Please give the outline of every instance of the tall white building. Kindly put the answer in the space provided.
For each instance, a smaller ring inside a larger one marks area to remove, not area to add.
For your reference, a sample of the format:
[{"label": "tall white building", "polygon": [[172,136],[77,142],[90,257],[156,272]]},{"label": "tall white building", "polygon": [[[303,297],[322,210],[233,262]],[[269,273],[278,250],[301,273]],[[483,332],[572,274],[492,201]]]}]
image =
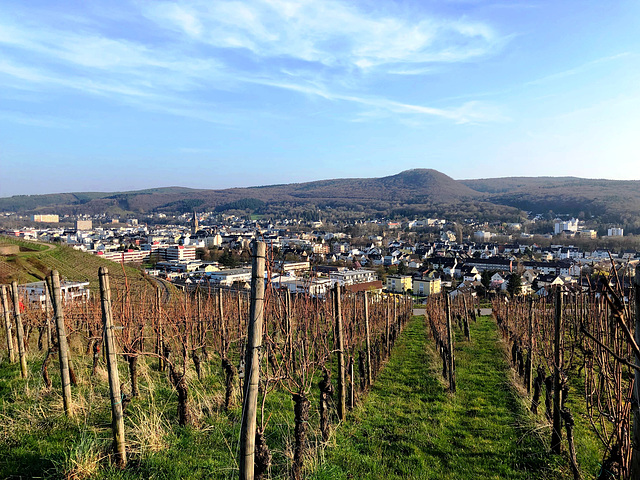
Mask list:
[{"label": "tall white building", "polygon": [[571,220],[565,221],[559,221],[561,220],[555,222],[554,234],[559,234],[565,231],[577,232],[579,223],[578,219],[572,218]]}]

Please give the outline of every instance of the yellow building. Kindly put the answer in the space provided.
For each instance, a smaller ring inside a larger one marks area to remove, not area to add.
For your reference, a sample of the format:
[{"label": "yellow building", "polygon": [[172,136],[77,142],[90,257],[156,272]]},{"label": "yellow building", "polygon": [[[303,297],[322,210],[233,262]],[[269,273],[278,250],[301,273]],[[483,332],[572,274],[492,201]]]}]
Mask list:
[{"label": "yellow building", "polygon": [[385,289],[390,292],[395,293],[403,293],[412,289],[412,277],[408,275],[388,275],[386,279],[385,285]]},{"label": "yellow building", "polygon": [[32,222],[47,223],[59,223],[59,215],[53,214],[38,214],[32,216]]},{"label": "yellow building", "polygon": [[441,292],[441,278],[426,278],[424,279],[413,279],[413,285],[412,290],[415,295],[427,296],[439,293]]}]

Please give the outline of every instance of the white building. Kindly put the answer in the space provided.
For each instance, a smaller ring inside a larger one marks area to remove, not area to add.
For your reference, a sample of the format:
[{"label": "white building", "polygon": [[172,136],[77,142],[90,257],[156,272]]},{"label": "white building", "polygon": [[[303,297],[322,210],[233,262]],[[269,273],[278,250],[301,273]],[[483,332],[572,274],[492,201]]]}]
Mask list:
[{"label": "white building", "polygon": [[305,278],[280,276],[274,279],[272,284],[277,288],[288,288],[293,293],[297,293],[301,294],[305,293],[313,297],[324,297],[331,287],[331,280],[326,277],[315,277]]},{"label": "white building", "polygon": [[367,283],[377,281],[378,277],[375,271],[362,269],[356,270],[348,270],[333,272],[330,273],[331,284],[332,286],[338,283],[342,286],[347,286],[362,283]]},{"label": "white building", "polygon": [[565,221],[557,220],[555,223],[554,234],[558,235],[559,234],[565,231],[568,231],[576,233],[578,230],[579,223],[578,219],[572,218],[571,220]]},{"label": "white building", "polygon": [[188,245],[173,245],[168,247],[167,248],[165,254],[166,260],[196,260],[196,247]]},{"label": "white building", "polygon": [[615,236],[623,236],[623,228],[612,227],[614,228],[608,228],[608,236],[612,237]]},{"label": "white building", "polygon": [[206,274],[210,277],[210,282],[222,285],[231,286],[235,282],[251,282],[251,268],[236,268],[234,269],[229,269],[208,273]]},{"label": "white building", "polygon": [[[61,281],[61,294],[64,302],[81,301],[87,301],[90,297],[89,282],[79,282]],[[29,302],[37,302],[44,305],[46,300],[45,291],[45,281],[38,281],[17,286],[20,296],[26,296]]]},{"label": "white building", "polygon": [[479,242],[488,242],[491,238],[491,233],[486,231],[478,231],[474,232],[474,239]]}]

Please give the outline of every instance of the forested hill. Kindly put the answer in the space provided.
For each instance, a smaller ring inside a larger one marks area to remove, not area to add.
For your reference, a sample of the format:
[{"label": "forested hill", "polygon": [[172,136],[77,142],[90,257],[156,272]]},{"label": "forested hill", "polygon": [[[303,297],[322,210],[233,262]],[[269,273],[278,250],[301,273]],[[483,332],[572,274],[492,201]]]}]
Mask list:
[{"label": "forested hill", "polygon": [[484,199],[493,203],[515,207],[523,210],[544,213],[550,211],[578,216],[582,219],[595,217],[606,223],[619,223],[631,228],[640,228],[640,181],[631,181],[596,179],[587,179],[575,177],[507,177],[500,178],[465,180],[459,182],[485,195]]},{"label": "forested hill", "polygon": [[194,210],[239,211],[283,214],[329,208],[338,211],[353,211],[365,214],[404,215],[442,215],[491,219],[518,219],[521,210],[545,213],[580,215],[588,218],[593,215],[605,221],[640,227],[640,181],[593,180],[570,177],[515,177],[471,180],[456,180],[434,169],[413,169],[391,176],[376,178],[331,179],[311,182],[213,190],[170,187],[124,192],[90,192],[21,196],[0,198],[0,210],[27,213],[92,214],[106,213],[111,214],[182,213]]}]

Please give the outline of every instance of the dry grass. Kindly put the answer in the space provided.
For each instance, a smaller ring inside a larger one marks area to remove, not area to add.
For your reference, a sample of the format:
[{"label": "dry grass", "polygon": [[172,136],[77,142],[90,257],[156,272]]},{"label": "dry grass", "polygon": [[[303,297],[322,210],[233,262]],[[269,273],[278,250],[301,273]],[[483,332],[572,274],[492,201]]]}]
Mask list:
[{"label": "dry grass", "polygon": [[99,471],[102,462],[106,457],[104,453],[104,449],[95,436],[83,435],[78,442],[73,447],[69,453],[65,455],[64,461],[58,467],[58,472],[67,480],[80,480],[89,479],[95,477]]},{"label": "dry grass", "polygon": [[130,409],[127,416],[130,427],[128,430],[128,448],[133,453],[142,456],[164,450],[168,447],[167,437],[172,427],[162,413],[162,409],[156,408],[154,400],[150,399],[149,404],[144,406],[135,406]]}]

